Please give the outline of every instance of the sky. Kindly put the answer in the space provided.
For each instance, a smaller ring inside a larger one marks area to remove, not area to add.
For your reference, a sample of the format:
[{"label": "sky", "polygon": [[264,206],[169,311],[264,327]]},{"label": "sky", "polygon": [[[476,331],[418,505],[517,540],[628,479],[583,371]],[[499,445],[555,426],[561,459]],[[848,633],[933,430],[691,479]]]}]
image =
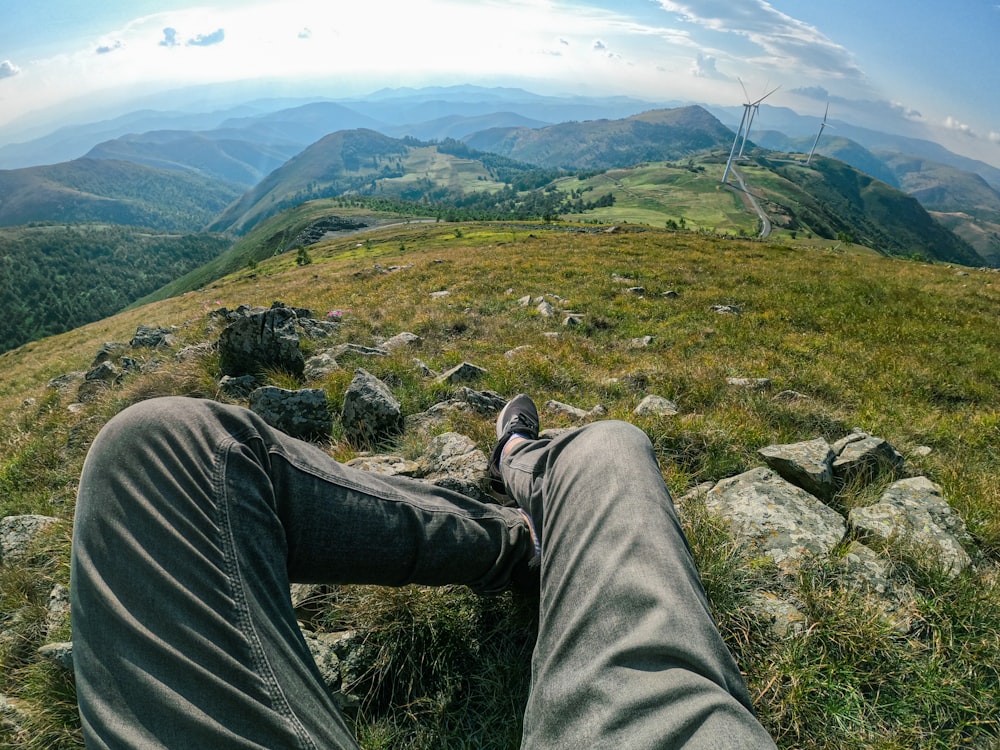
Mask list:
[{"label": "sky", "polygon": [[0,146],[31,122],[97,121],[139,106],[156,108],[154,94],[194,84],[246,81],[258,96],[289,94],[349,98],[388,87],[467,84],[516,86],[541,94],[627,95],[655,102],[677,101],[736,106],[776,89],[766,102],[820,118],[829,104],[830,120],[938,141],[951,150],[1000,167],[1000,75],[995,49],[1000,33],[1000,0],[531,0],[126,0],[0,0]]}]

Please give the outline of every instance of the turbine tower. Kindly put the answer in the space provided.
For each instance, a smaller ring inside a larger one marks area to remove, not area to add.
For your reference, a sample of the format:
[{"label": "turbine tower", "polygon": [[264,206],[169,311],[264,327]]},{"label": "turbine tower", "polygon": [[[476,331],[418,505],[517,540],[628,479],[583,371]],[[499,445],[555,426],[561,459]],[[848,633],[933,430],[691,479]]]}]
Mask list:
[{"label": "turbine tower", "polygon": [[827,120],[829,109],[829,103],[827,103],[826,110],[818,132],[806,161],[806,165],[810,164],[812,158],[821,136],[824,130],[828,125]]},{"label": "turbine tower", "polygon": [[780,86],[768,92],[756,101],[751,102],[741,79],[738,79],[744,91],[746,99],[744,103],[744,112],[739,125],[724,172],[721,182],[724,184],[727,182],[729,174],[736,151],[736,147],[739,142],[742,134],[743,140],[739,153],[739,157],[742,157],[748,134],[755,114],[759,109],[760,103],[780,88]]}]

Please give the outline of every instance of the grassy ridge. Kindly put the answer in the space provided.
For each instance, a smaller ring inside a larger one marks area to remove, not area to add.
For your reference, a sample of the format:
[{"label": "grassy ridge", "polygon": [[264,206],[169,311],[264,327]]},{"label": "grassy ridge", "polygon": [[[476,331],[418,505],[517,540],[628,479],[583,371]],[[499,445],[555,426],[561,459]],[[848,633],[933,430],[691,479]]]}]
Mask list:
[{"label": "grassy ridge", "polygon": [[[268,259],[197,291],[146,306],[0,356],[0,415],[0,513],[47,512],[64,520],[29,563],[0,569],[0,617],[22,640],[0,647],[0,692],[19,700],[30,718],[28,747],[75,747],[71,683],[33,656],[51,582],[65,582],[74,483],[88,443],[104,419],[133,401],[165,392],[217,397],[215,359],[184,363],[170,360],[72,414],[65,408],[70,399],[44,392],[45,379],[69,370],[84,369],[105,340],[128,340],[138,324],[179,325],[184,344],[204,339],[207,312],[221,305],[286,303],[318,311],[345,310],[342,339],[365,345],[407,329],[424,339],[418,350],[355,363],[309,386],[324,387],[335,411],[357,363],[391,383],[407,414],[422,410],[447,394],[413,370],[413,355],[440,371],[468,359],[489,371],[480,386],[509,396],[519,391],[588,408],[602,402],[612,416],[634,421],[650,434],[675,497],[700,481],[720,479],[759,464],[755,451],[766,444],[824,437],[833,441],[857,426],[884,437],[908,455],[910,467],[934,479],[964,517],[986,557],[979,568],[949,582],[913,559],[897,559],[919,591],[917,629],[903,636],[882,624],[865,602],[830,588],[834,570],[817,563],[797,584],[809,618],[808,631],[781,640],[770,634],[747,605],[747,598],[775,575],[729,542],[719,523],[696,506],[685,506],[683,517],[720,625],[746,674],[762,720],[783,747],[876,748],[988,746],[1000,737],[995,708],[1000,704],[1000,582],[1000,495],[994,478],[1000,473],[1000,331],[994,323],[1000,293],[993,275],[864,255],[657,231],[583,234],[558,227],[491,224],[430,224],[385,228],[360,245],[354,237],[310,247],[311,265],[297,266],[294,253]],[[531,615],[513,598],[481,601],[460,590],[352,588],[330,595],[319,627],[362,629],[381,656],[381,671],[362,710],[357,730],[366,748],[516,747],[531,644]],[[569,330],[516,302],[523,295],[559,295],[562,308],[585,314],[585,324]],[[776,391],[793,389],[810,397],[790,404],[726,387],[728,376],[771,377]],[[646,393],[662,394],[680,405],[677,418],[637,419],[631,410]],[[459,415],[446,427],[465,432],[487,450],[493,437],[489,419]],[[341,460],[355,455],[335,428],[327,449]],[[423,441],[404,435],[398,451],[411,456],[422,451]],[[739,305],[741,315],[718,315],[715,304]],[[635,349],[630,339],[652,335],[652,346]],[[377,273],[376,266],[410,266],[392,274]],[[934,450],[922,458],[911,451],[921,444]]]}]

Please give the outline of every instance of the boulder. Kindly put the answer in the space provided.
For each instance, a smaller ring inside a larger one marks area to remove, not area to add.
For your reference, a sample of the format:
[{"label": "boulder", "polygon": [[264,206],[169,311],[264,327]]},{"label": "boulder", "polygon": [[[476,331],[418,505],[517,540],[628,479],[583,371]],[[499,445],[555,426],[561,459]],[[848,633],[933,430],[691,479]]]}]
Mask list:
[{"label": "boulder", "polygon": [[375,446],[389,441],[395,438],[403,431],[404,419],[400,404],[386,385],[364,369],[358,368],[345,394],[342,415],[345,436],[351,443],[361,446]]},{"label": "boulder", "polygon": [[488,460],[484,452],[468,437],[455,432],[447,432],[433,438],[419,460],[425,479],[431,482],[447,478],[464,482],[477,486],[486,486],[488,479]]},{"label": "boulder", "polygon": [[440,375],[437,379],[437,383],[443,383],[454,384],[479,380],[488,372],[483,368],[468,362],[463,362]]},{"label": "boulder", "polygon": [[738,541],[749,544],[773,559],[782,571],[793,574],[807,557],[827,555],[846,535],[845,519],[834,510],[800,488],[793,485],[768,468],[760,467],[723,481],[705,494],[705,507],[725,520]]},{"label": "boulder", "polygon": [[836,487],[833,470],[835,455],[832,449],[825,439],[819,438],[813,440],[790,444],[766,446],[758,451],[769,467],[785,479],[824,500],[828,500],[836,493]]},{"label": "boulder", "polygon": [[888,488],[876,504],[851,510],[847,518],[852,529],[909,547],[911,551],[925,552],[933,556],[934,562],[950,575],[956,575],[971,565],[971,559],[964,546],[972,541],[961,518],[942,496],[940,488],[924,476],[898,480]]},{"label": "boulder", "polygon": [[167,347],[175,345],[176,341],[172,329],[145,325],[139,325],[130,343],[133,348],[154,348]]},{"label": "boulder", "polygon": [[661,396],[649,394],[638,404],[633,413],[637,416],[673,416],[679,414],[678,406],[673,402]]},{"label": "boulder", "polygon": [[300,340],[296,323],[297,319],[294,309],[279,307],[238,316],[222,330],[219,341],[220,365],[223,374],[235,376],[249,374],[256,374],[268,368],[274,368],[286,371],[295,376],[302,376],[304,369],[304,357],[300,348]]},{"label": "boulder", "polygon": [[328,437],[332,428],[332,418],[327,403],[326,392],[321,389],[288,390],[272,386],[265,386],[255,390],[250,394],[249,407],[269,424],[294,437],[305,439]]}]

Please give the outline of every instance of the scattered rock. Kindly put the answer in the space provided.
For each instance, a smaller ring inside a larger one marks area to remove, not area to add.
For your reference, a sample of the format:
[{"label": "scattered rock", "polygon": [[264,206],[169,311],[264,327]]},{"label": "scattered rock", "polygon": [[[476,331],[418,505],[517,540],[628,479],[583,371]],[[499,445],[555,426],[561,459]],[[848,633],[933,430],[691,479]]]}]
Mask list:
[{"label": "scattered rock", "polygon": [[7,516],[0,520],[0,562],[7,563],[24,557],[33,542],[47,529],[57,523],[59,519],[49,516],[28,514]]},{"label": "scattered rock", "polygon": [[286,371],[296,376],[303,376],[304,358],[300,346],[296,313],[288,307],[276,307],[262,312],[254,312],[239,316],[222,331],[219,341],[220,365],[223,374],[234,376],[257,373],[269,368],[275,368]]},{"label": "scattered rock", "polygon": [[793,444],[768,446],[758,451],[769,467],[788,481],[825,500],[831,499],[837,490],[833,469],[835,453],[824,438],[818,438],[813,440]]},{"label": "scattered rock", "polygon": [[418,462],[422,466],[424,479],[431,482],[447,478],[464,482],[477,486],[488,487],[488,460],[485,454],[469,437],[453,432],[447,432],[433,438]]},{"label": "scattered rock", "polygon": [[650,394],[645,397],[636,407],[633,413],[638,416],[673,416],[679,414],[679,410],[676,403],[658,395]]},{"label": "scattered rock", "polygon": [[288,390],[272,386],[266,386],[254,390],[249,396],[249,408],[264,419],[269,424],[294,437],[305,439],[325,438],[329,436],[332,428],[332,419],[327,403],[326,392],[321,389]]},{"label": "scattered rock", "polygon": [[595,419],[599,419],[607,415],[607,408],[599,404],[588,410],[581,409],[577,407],[554,400],[548,400],[544,406],[545,411],[551,414],[562,416],[576,422],[581,422]]},{"label": "scattered rock", "polygon": [[945,572],[951,575],[958,575],[971,564],[971,559],[964,546],[972,541],[961,518],[944,499],[938,486],[924,476],[898,480],[888,488],[877,503],[869,506],[851,509],[848,519],[852,529],[874,535],[888,541],[899,543],[933,555]]},{"label": "scattered rock", "polygon": [[860,432],[856,432],[835,443],[832,447],[837,456],[833,465],[834,474],[842,484],[849,484],[875,475],[883,471],[900,474],[904,471],[905,459],[895,448],[883,439]]},{"label": "scattered rock", "polygon": [[139,325],[135,334],[131,340],[130,345],[134,348],[157,348],[173,346],[176,342],[172,329],[143,325]]},{"label": "scattered rock", "polygon": [[483,368],[468,362],[463,362],[440,375],[436,381],[440,383],[454,384],[479,380],[488,372]]},{"label": "scattered rock", "polygon": [[361,446],[374,446],[385,443],[396,438],[403,431],[404,421],[400,403],[384,383],[367,371],[359,368],[355,373],[354,377],[344,396],[342,419],[346,438],[353,444]]},{"label": "scattered rock", "polygon": [[548,301],[543,300],[537,305],[536,309],[542,317],[554,317],[554,308]]},{"label": "scattered rock", "polygon": [[252,391],[258,387],[259,383],[257,377],[253,375],[244,375],[235,377],[226,375],[221,378],[219,382],[219,388],[222,393],[228,397],[240,399],[248,397]]},{"label": "scattered rock", "polygon": [[304,377],[308,380],[317,380],[323,378],[340,369],[340,365],[332,352],[323,352],[309,358],[304,365]]},{"label": "scattered rock", "polygon": [[421,339],[418,335],[408,332],[402,332],[386,340],[381,347],[390,352],[398,349],[416,346],[421,343]]},{"label": "scattered rock", "polygon": [[719,304],[711,306],[711,310],[717,313],[725,315],[740,315],[743,309],[737,305],[723,305]]},{"label": "scattered rock", "polygon": [[74,668],[73,651],[73,646],[72,642],[60,642],[47,644],[40,647],[37,652],[39,656],[56,664],[68,672],[73,672]]},{"label": "scattered rock", "polygon": [[647,335],[640,337],[631,339],[629,344],[631,348],[644,348],[648,347],[653,343],[654,339],[651,335]]},{"label": "scattered rock", "polygon": [[771,380],[768,378],[756,378],[728,377],[726,380],[727,384],[731,386],[748,390],[760,392],[771,389]]},{"label": "scattered rock", "polygon": [[565,327],[573,327],[581,325],[584,323],[585,318],[583,314],[570,312],[566,314],[562,324]]}]

